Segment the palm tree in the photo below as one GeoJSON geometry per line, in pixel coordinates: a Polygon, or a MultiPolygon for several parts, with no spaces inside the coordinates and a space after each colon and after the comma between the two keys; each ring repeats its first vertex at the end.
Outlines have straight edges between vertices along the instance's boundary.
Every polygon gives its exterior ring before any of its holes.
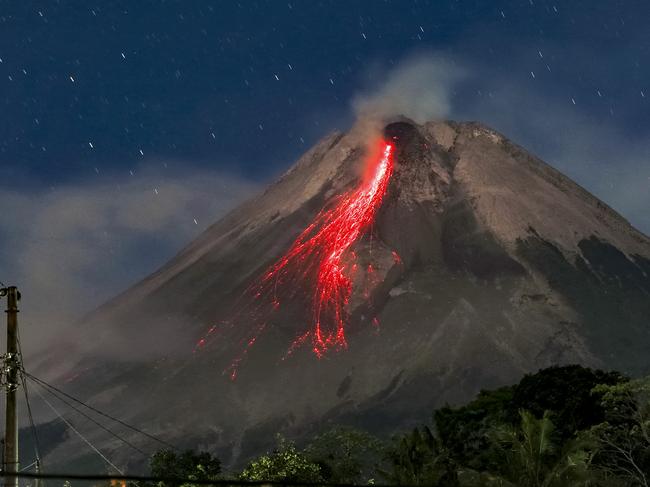
{"type": "Polygon", "coordinates": [[[526,410],[520,412],[521,421],[519,427],[501,427],[494,430],[493,437],[507,461],[505,476],[510,482],[522,487],[564,487],[589,485],[589,465],[591,457],[586,439],[580,437],[570,441],[561,447],[555,444],[553,437],[555,428],[550,418],[550,412],[546,410],[540,420],[526,410]]]}
{"type": "Polygon", "coordinates": [[[391,470],[381,473],[389,482],[398,485],[420,485],[452,487],[458,485],[457,466],[450,456],[447,450],[442,444],[438,436],[425,426],[420,429],[416,428],[409,434],[404,435],[393,448],[388,451],[388,459],[391,470]]]}

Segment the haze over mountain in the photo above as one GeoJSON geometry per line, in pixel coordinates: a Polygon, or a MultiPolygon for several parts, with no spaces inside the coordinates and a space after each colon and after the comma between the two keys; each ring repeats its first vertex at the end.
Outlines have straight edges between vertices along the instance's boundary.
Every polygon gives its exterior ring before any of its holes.
{"type": "MultiPolygon", "coordinates": [[[[513,382],[525,373],[556,364],[577,363],[635,374],[649,373],[650,322],[650,240],[604,203],[499,133],[477,122],[429,122],[418,124],[402,117],[380,127],[379,135],[394,145],[394,170],[372,224],[345,252],[344,264],[358,263],[346,308],[346,346],[332,347],[319,360],[308,346],[291,347],[309,328],[312,314],[308,282],[278,289],[278,310],[259,319],[256,308],[242,297],[264,271],[281,257],[319,214],[362,183],[372,135],[365,123],[325,137],[272,186],[213,225],[160,270],[81,320],[78,341],[95,347],[68,348],[66,370],[57,370],[62,358],[55,354],[39,366],[64,380],[67,389],[129,421],[174,441],[200,440],[204,446],[218,448],[227,463],[265,448],[278,431],[297,437],[328,423],[352,423],[383,434],[427,418],[435,406],[469,400],[478,390],[513,382]],[[170,347],[164,336],[181,337],[170,347]],[[69,357],[81,357],[70,370],[69,357]],[[116,361],[114,349],[125,352],[116,361]]],[[[55,461],[64,457],[63,446],[50,454],[55,461]]]]}

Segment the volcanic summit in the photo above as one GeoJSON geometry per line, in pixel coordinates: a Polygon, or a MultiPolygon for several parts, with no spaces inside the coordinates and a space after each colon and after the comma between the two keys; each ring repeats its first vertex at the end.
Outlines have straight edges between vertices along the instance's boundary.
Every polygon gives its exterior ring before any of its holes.
{"type": "Polygon", "coordinates": [[[232,459],[260,451],[262,438],[272,441],[276,431],[296,437],[328,423],[347,423],[386,433],[428,418],[436,406],[468,400],[480,390],[517,381],[524,373],[557,364],[576,363],[634,374],[648,373],[647,351],[650,347],[650,240],[597,198],[496,131],[478,123],[428,122],[421,125],[400,117],[369,137],[364,124],[325,137],[267,190],[218,221],[158,271],[83,319],[79,332],[92,338],[98,349],[80,351],[74,374],[68,376],[67,389],[169,438],[193,437],[232,453],[232,459]],[[101,345],[115,343],[126,350],[142,350],[117,362],[102,358],[101,345]],[[158,346],[164,336],[173,336],[178,350],[158,346]]]}

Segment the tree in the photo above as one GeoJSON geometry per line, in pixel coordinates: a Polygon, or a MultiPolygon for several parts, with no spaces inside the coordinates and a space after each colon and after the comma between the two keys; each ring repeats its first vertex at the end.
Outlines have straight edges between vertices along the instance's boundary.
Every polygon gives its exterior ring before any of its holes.
{"type": "Polygon", "coordinates": [[[508,409],[514,393],[514,386],[507,386],[492,391],[484,390],[480,392],[477,398],[466,405],[458,408],[444,407],[434,412],[434,423],[442,441],[456,461],[461,464],[478,471],[491,470],[496,467],[493,463],[496,455],[491,451],[495,448],[488,435],[495,425],[504,423],[508,421],[508,409]]]}
{"type": "Polygon", "coordinates": [[[595,388],[595,392],[602,395],[601,404],[605,411],[605,421],[592,428],[591,432],[599,443],[600,448],[595,460],[600,470],[607,477],[614,477],[621,480],[621,485],[649,486],[650,482],[650,377],[614,385],[602,385],[595,388]]]}
{"type": "Polygon", "coordinates": [[[605,412],[600,401],[600,394],[594,394],[594,388],[599,385],[614,385],[626,382],[627,378],[617,372],[606,372],[583,367],[578,365],[556,366],[543,369],[534,374],[525,375],[514,388],[512,398],[508,406],[509,421],[513,424],[519,423],[519,411],[523,409],[532,413],[536,418],[541,418],[545,411],[550,411],[553,422],[556,426],[555,431],[561,442],[572,438],[577,431],[584,430],[604,421],[605,412]]]}
{"type": "Polygon", "coordinates": [[[588,485],[590,478],[589,468],[591,457],[588,440],[583,437],[577,437],[560,446],[555,443],[554,436],[555,428],[550,418],[550,412],[546,411],[539,420],[528,411],[522,410],[520,414],[520,425],[516,427],[505,425],[495,428],[491,436],[502,451],[504,459],[502,472],[507,480],[520,487],[563,487],[588,485]]]}
{"type": "Polygon", "coordinates": [[[274,451],[255,460],[250,463],[239,476],[240,480],[253,481],[288,482],[299,482],[312,483],[325,482],[319,465],[312,461],[303,453],[297,450],[294,444],[285,440],[281,437],[278,437],[278,445],[274,451]]]}
{"type": "Polygon", "coordinates": [[[378,439],[366,432],[349,427],[339,426],[315,437],[305,450],[306,456],[316,463],[321,466],[321,473],[328,482],[338,483],[361,484],[368,483],[372,477],[372,472],[379,462],[383,451],[383,445],[378,439]]]}
{"type": "Polygon", "coordinates": [[[552,367],[524,376],[518,384],[480,392],[477,398],[464,406],[455,408],[444,407],[434,412],[434,422],[442,440],[458,463],[478,471],[493,471],[499,467],[500,459],[493,451],[495,447],[488,434],[496,425],[507,424],[516,427],[520,425],[520,410],[527,410],[540,419],[547,410],[551,419],[557,426],[554,430],[555,440],[561,444],[574,438],[576,432],[587,429],[604,421],[604,410],[600,400],[600,394],[591,392],[599,384],[617,385],[629,380],[617,372],[605,372],[574,365],[559,367],[552,367]]]}
{"type": "Polygon", "coordinates": [[[420,485],[452,487],[458,485],[457,465],[452,459],[448,451],[442,444],[441,440],[427,426],[420,428],[416,428],[410,433],[399,438],[394,446],[388,450],[389,471],[381,472],[388,482],[400,485],[420,485]]]}
{"type": "Polygon", "coordinates": [[[177,452],[170,449],[163,449],[155,453],[150,460],[150,468],[152,476],[171,479],[179,479],[179,482],[165,482],[160,485],[165,486],[191,485],[191,482],[183,482],[182,480],[190,479],[188,480],[206,481],[218,479],[221,472],[221,463],[218,458],[207,452],[196,452],[193,450],[186,450],[182,452],[177,452]]]}

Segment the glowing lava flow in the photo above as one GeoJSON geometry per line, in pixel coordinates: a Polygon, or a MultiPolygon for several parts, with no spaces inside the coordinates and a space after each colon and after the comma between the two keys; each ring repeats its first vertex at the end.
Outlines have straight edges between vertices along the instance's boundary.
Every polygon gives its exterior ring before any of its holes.
{"type": "MultiPolygon", "coordinates": [[[[347,309],[352,292],[352,274],[356,267],[351,247],[372,223],[386,193],[394,167],[392,144],[384,143],[380,158],[372,170],[371,177],[358,188],[340,197],[335,206],[329,209],[323,209],[297,238],[286,253],[265,271],[263,275],[250,286],[245,294],[252,297],[257,303],[245,307],[256,323],[254,334],[247,336],[245,351],[230,365],[231,378],[235,378],[238,366],[265,327],[270,314],[280,307],[280,298],[291,300],[302,290],[307,289],[311,302],[312,325],[290,345],[288,355],[307,342],[311,342],[313,352],[320,358],[331,348],[344,348],[347,344],[345,333],[347,309]]],[[[200,349],[205,343],[207,335],[196,344],[200,349]]],[[[207,334],[215,330],[213,326],[207,334]]]]}
{"type": "Polygon", "coordinates": [[[316,277],[313,286],[312,302],[313,326],[309,332],[298,339],[300,345],[310,336],[314,353],[320,357],[332,346],[342,347],[346,345],[345,330],[346,310],[352,291],[351,278],[347,275],[343,257],[346,252],[372,222],[386,192],[393,170],[392,145],[386,143],[381,157],[370,180],[360,188],[343,197],[334,208],[319,213],[313,221],[294,242],[288,252],[271,267],[263,276],[257,295],[261,296],[269,285],[273,284],[274,296],[274,304],[279,305],[277,298],[277,285],[288,284],[286,277],[297,275],[307,278],[316,268],[316,277]]]}

